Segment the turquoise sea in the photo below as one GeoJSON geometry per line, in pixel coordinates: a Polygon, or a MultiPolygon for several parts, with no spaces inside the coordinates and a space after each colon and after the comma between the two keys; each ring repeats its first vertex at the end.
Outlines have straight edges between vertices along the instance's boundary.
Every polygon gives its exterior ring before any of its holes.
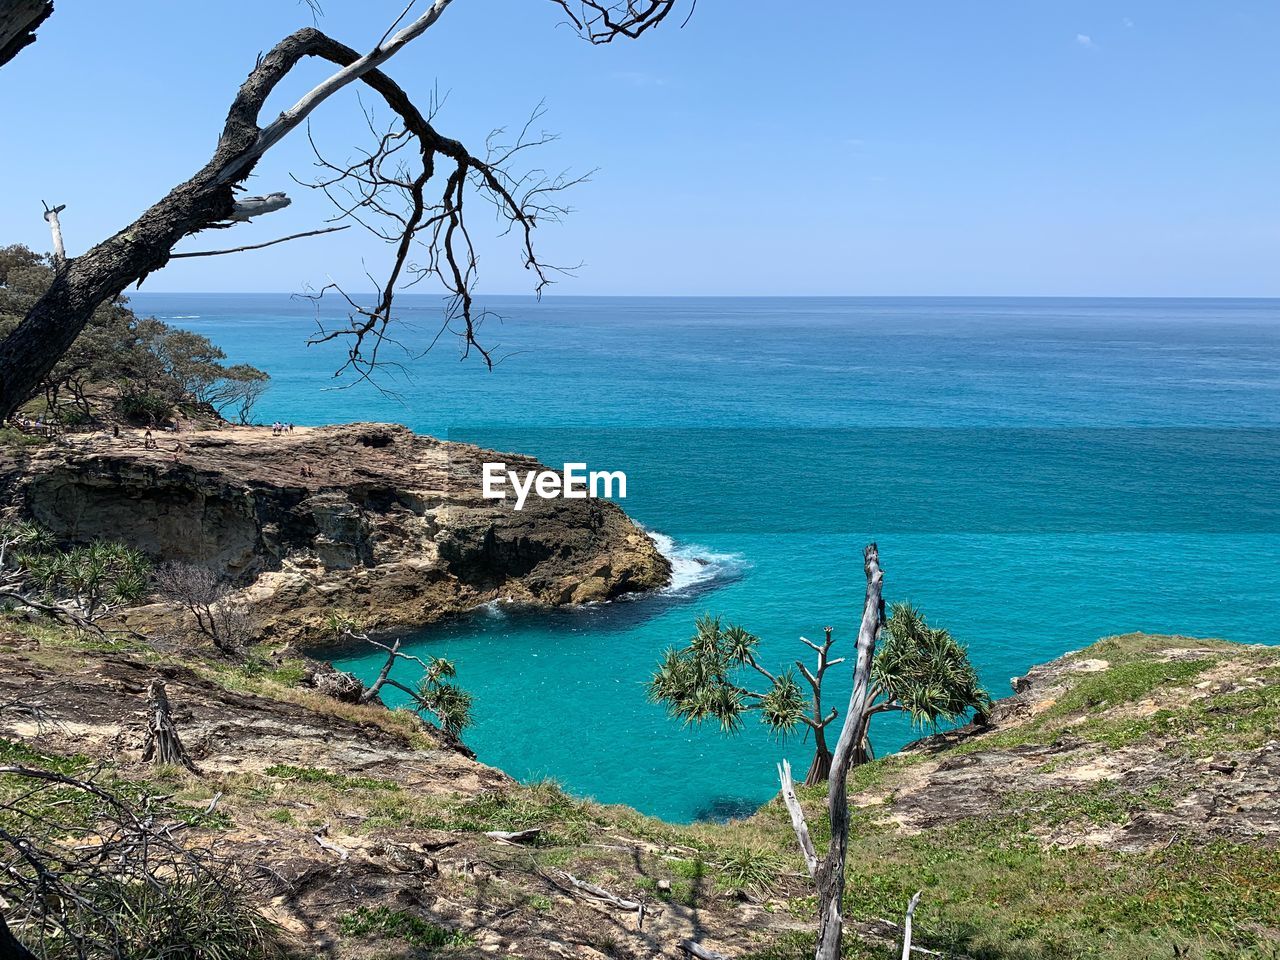
{"type": "MultiPolygon", "coordinates": [[[[547,615],[495,605],[412,638],[421,651],[456,660],[461,681],[476,696],[475,727],[464,737],[482,759],[524,780],[552,777],[574,792],[679,821],[746,812],[776,793],[775,762],[785,755],[806,766],[809,745],[797,738],[779,744],[752,724],[737,738],[677,725],[644,698],[644,683],[663,648],[686,640],[699,613],[720,613],[764,637],[765,659],[781,666],[806,653],[797,636],[819,637],[828,623],[851,644],[862,596],[861,545],[879,541],[889,600],[909,599],[965,641],[995,696],[1028,667],[1109,634],[1140,630],[1273,643],[1280,639],[1280,300],[560,298],[492,298],[483,337],[501,361],[491,373],[447,338],[419,357],[437,330],[441,302],[428,296],[406,297],[403,361],[410,374],[340,390],[341,346],[305,347],[318,318],[313,303],[283,295],[143,294],[134,307],[210,336],[234,359],[267,368],[274,379],[257,418],[309,424],[361,420],[393,420],[425,432],[628,473],[627,512],[659,536],[676,561],[678,584],[660,595],[547,615]]],[[[881,715],[872,733],[880,753],[918,735],[901,719],[881,715]]],[[[379,660],[352,655],[339,665],[371,677],[379,660]]],[[[826,698],[840,704],[849,691],[842,673],[826,698]]]]}

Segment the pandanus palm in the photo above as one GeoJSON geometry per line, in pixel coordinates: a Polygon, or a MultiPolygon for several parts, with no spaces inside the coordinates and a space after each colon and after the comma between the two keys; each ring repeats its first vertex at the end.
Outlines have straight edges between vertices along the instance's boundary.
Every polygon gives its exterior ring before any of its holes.
{"type": "Polygon", "coordinates": [[[838,714],[834,709],[824,712],[821,700],[821,680],[827,668],[841,662],[842,658],[829,659],[828,655],[833,642],[831,629],[827,627],[824,645],[800,639],[817,653],[817,665],[813,671],[800,662],[774,674],[756,660],[760,639],[737,625],[724,626],[720,618],[706,615],[696,621],[696,632],[685,648],[667,650],[651,680],[648,691],[652,701],[664,704],[670,714],[692,725],[714,720],[726,734],[739,731],[745,714],[757,711],[762,722],[776,734],[786,734],[804,725],[815,733],[815,754],[806,783],[818,783],[826,779],[832,758],[825,737],[826,728],[838,714]],[[748,689],[739,678],[748,676],[752,671],[765,681],[757,690],[748,689]],[[804,677],[812,691],[812,698],[802,689],[798,675],[804,677]]]}
{"type": "Polygon", "coordinates": [[[907,714],[915,726],[934,728],[941,722],[955,722],[971,709],[978,718],[984,718],[992,703],[990,696],[983,687],[969,658],[967,648],[943,628],[931,627],[918,609],[909,603],[898,603],[893,606],[873,662],[868,707],[863,716],[857,763],[874,758],[868,734],[871,717],[878,713],[899,711],[907,714]]]}
{"type": "MultiPolygon", "coordinates": [[[[666,650],[649,684],[649,699],[665,705],[671,715],[691,725],[715,721],[726,734],[738,732],[747,713],[756,712],[767,728],[781,736],[805,726],[814,732],[815,754],[805,781],[809,786],[827,780],[833,759],[825,734],[839,711],[822,707],[822,683],[825,672],[845,659],[829,657],[833,643],[832,628],[825,628],[825,642],[820,644],[801,638],[818,656],[813,670],[800,661],[775,674],[761,665],[757,658],[760,639],[738,625],[725,626],[720,618],[707,615],[697,620],[695,633],[684,648],[666,650]],[[752,690],[745,685],[752,672],[766,681],[752,690]],[[810,688],[806,693],[800,682],[801,676],[810,688]]],[[[896,710],[907,713],[914,724],[927,727],[958,719],[971,709],[981,717],[992,704],[968,657],[967,649],[946,630],[929,626],[916,607],[903,603],[895,605],[874,658],[866,709],[860,719],[854,763],[862,763],[874,758],[867,732],[872,715],[896,710]]]]}

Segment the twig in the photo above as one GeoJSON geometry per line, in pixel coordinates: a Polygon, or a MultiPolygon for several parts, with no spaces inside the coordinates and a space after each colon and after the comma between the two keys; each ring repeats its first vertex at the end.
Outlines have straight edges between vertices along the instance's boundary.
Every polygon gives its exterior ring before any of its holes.
{"type": "Polygon", "coordinates": [[[295,234],[275,239],[267,242],[217,250],[203,251],[181,252],[172,254],[170,259],[201,257],[224,255],[266,248],[278,244],[297,239],[327,234],[349,229],[351,225],[347,224],[295,234]]]}

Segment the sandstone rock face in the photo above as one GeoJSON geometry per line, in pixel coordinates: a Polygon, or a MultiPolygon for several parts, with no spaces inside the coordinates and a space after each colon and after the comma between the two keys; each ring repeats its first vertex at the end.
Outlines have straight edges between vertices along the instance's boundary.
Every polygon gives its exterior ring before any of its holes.
{"type": "Polygon", "coordinates": [[[499,460],[520,471],[539,468],[535,460],[419,436],[402,427],[377,423],[295,430],[278,438],[262,428],[235,428],[157,437],[159,449],[144,449],[141,434],[85,439],[0,459],[0,487],[9,506],[68,541],[120,540],[159,558],[205,565],[235,582],[254,603],[269,637],[317,642],[317,628],[331,610],[353,615],[373,630],[420,625],[498,598],[545,606],[599,601],[663,586],[670,580],[670,564],[616,504],[601,500],[529,499],[518,513],[511,502],[481,499],[481,464],[499,460]]]}

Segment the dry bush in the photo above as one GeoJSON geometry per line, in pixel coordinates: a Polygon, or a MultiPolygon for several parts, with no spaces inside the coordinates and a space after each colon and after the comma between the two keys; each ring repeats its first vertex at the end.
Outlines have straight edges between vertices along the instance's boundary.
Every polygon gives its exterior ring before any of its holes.
{"type": "Polygon", "coordinates": [[[231,586],[206,567],[172,561],[164,564],[156,570],[153,577],[157,594],[164,600],[184,608],[191,613],[201,634],[210,639],[218,650],[229,655],[236,655],[253,640],[257,628],[250,609],[234,600],[231,586]]]}

